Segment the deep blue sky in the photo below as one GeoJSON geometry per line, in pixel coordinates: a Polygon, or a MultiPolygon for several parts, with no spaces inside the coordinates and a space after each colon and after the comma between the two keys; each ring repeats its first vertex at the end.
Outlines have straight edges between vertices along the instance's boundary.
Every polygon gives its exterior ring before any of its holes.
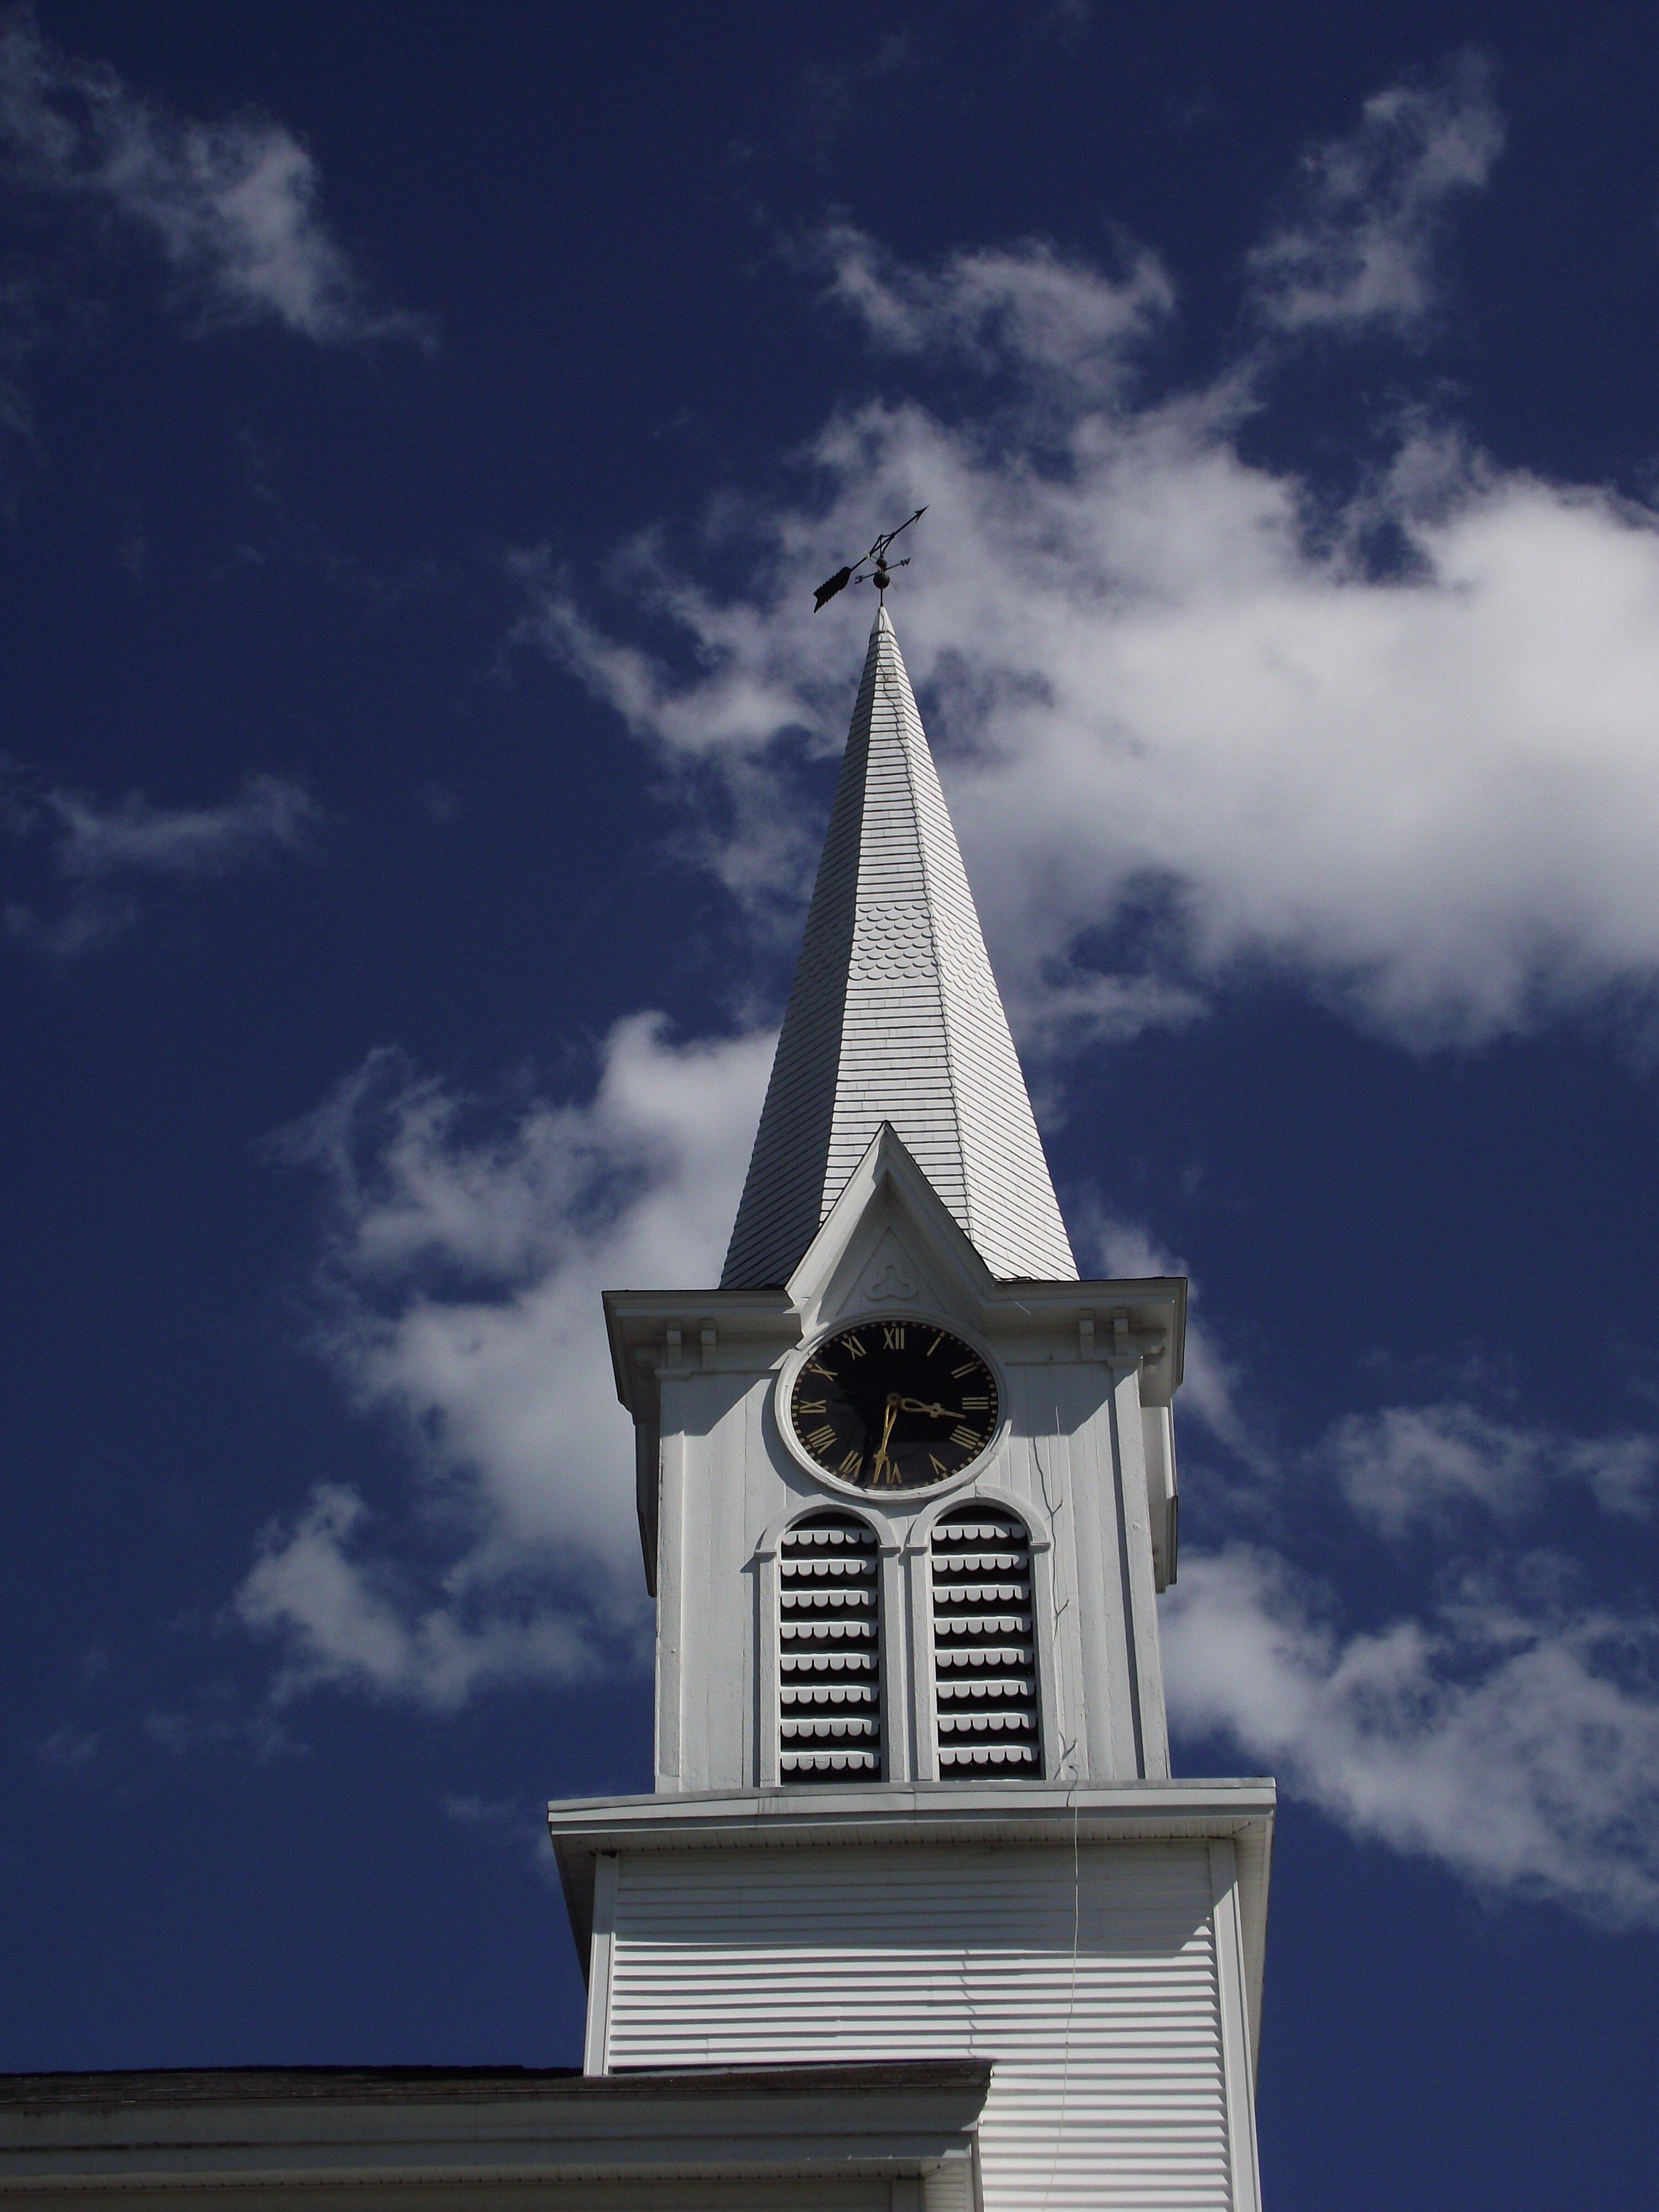
{"type": "Polygon", "coordinates": [[[649,1787],[624,1418],[580,1370],[607,1266],[675,1278],[710,1242],[701,1193],[742,1168],[763,1031],[780,1002],[870,608],[802,614],[807,590],[914,496],[935,500],[894,607],[1032,1072],[1063,1202],[1097,1265],[1150,1250],[1191,1267],[1210,1381],[1184,1411],[1180,1771],[1279,1771],[1286,1788],[1271,1925],[1261,2126],[1273,2206],[1626,2206],[1653,2194],[1655,1863],[1656,926],[1644,880],[1659,829],[1659,36],[1646,9],[680,7],[49,5],[11,16],[0,112],[0,483],[8,1454],[4,2067],[575,2059],[581,1987],[536,1828],[544,1799],[649,1787]],[[1288,497],[1272,589],[1237,589],[1222,475],[1288,497]],[[1382,661],[1349,650],[1342,604],[1363,623],[1418,588],[1417,608],[1382,661]],[[1106,745],[1116,778],[1085,808],[1050,731],[1106,745]],[[1139,1012],[1082,1019],[1071,988],[1127,975],[1139,1012]],[[877,399],[862,458],[815,441],[877,399]],[[668,1022],[629,1061],[613,1025],[650,1009],[668,1022]],[[1396,727],[1423,745],[1398,775],[1370,768],[1396,727]],[[535,1402],[511,1436],[491,1425],[504,1388],[535,1402]],[[1233,1640],[1205,1674],[1204,1608],[1233,1640]]]}

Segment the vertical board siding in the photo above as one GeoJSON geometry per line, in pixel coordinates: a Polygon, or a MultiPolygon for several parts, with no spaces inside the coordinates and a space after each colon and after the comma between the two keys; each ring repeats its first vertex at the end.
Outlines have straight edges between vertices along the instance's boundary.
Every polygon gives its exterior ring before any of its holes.
{"type": "Polygon", "coordinates": [[[1231,2212],[1227,2112],[1209,1863],[1206,1844],[1083,1844],[1075,1855],[1064,1846],[911,1849],[875,1847],[631,1854],[619,1866],[605,2056],[608,2069],[984,2056],[996,2066],[980,2139],[987,2211],[1107,2206],[1153,2212],[1231,2212]]]}
{"type": "MultiPolygon", "coordinates": [[[[937,1759],[936,1683],[953,1670],[935,1667],[934,1563],[951,1545],[933,1546],[932,1516],[1016,1515],[1025,1523],[1030,1595],[1012,1611],[1030,1626],[1007,1647],[1030,1646],[1040,1712],[1036,1771],[1058,1778],[1101,1782],[1138,1776],[1133,1680],[1141,1687],[1141,1731],[1154,1775],[1168,1770],[1146,1552],[1121,1545],[1109,1366],[1015,1358],[992,1339],[1002,1358],[1010,1425],[971,1484],[943,1505],[928,1493],[885,1493],[878,1509],[900,1552],[873,1579],[883,1672],[880,1776],[894,1782],[963,1774],[937,1759]],[[1146,1601],[1126,1615],[1126,1585],[1139,1573],[1146,1601]],[[1143,1631],[1139,1668],[1128,1663],[1133,1627],[1143,1631]]],[[[782,1531],[823,1504],[821,1492],[787,1450],[773,1413],[775,1369],[733,1369],[663,1378],[659,1553],[657,1788],[677,1792],[744,1788],[781,1782],[780,1696],[782,1653],[802,1642],[781,1637],[785,1577],[782,1531]]]]}

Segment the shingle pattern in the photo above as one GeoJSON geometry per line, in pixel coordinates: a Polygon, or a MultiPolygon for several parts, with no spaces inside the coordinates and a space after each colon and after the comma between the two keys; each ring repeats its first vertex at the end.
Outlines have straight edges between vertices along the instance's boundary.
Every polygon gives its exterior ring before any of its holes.
{"type": "Polygon", "coordinates": [[[997,1278],[1073,1279],[1077,1272],[944,797],[890,620],[883,606],[873,627],[797,969],[722,1279],[726,1288],[787,1281],[884,1121],[889,1121],[997,1278]]]}

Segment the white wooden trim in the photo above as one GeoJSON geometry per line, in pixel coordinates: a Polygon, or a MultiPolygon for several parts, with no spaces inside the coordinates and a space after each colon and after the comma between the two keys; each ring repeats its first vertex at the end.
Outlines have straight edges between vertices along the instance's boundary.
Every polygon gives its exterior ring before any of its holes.
{"type": "MultiPolygon", "coordinates": [[[[776,1558],[781,1551],[784,1537],[799,1522],[828,1508],[841,1510],[839,1500],[826,1497],[792,1498],[784,1511],[769,1524],[755,1547],[755,1559],[776,1558]]],[[[870,1501],[868,1492],[849,1489],[846,1495],[857,1501],[851,1510],[869,1526],[883,1552],[901,1549],[901,1540],[890,1518],[870,1501]]]]}
{"type": "Polygon", "coordinates": [[[1034,1544],[1030,1553],[1032,1581],[1034,1646],[1043,1775],[1049,1779],[1066,1781],[1079,1779],[1084,1768],[1083,1747],[1079,1741],[1081,1717],[1078,1715],[1072,1731],[1073,1747],[1069,1773],[1061,1772],[1066,1714],[1060,1692],[1060,1636],[1057,1633],[1056,1603],[1053,1555],[1046,1540],[1040,1547],[1034,1544]]]}
{"type": "Polygon", "coordinates": [[[1259,2158],[1255,2123],[1254,2074],[1238,1899],[1237,1853],[1231,1839],[1212,1839],[1209,1847],[1218,1994],[1227,2110],[1233,2212],[1261,2212],[1259,2158]]]}
{"type": "Polygon", "coordinates": [[[908,1682],[914,1778],[921,1782],[939,1780],[932,1609],[931,1534],[913,1533],[906,1550],[911,1662],[908,1682]]]}
{"type": "Polygon", "coordinates": [[[1154,1605],[1148,1537],[1146,1534],[1144,1443],[1141,1431],[1138,1370],[1134,1364],[1109,1361],[1111,1468],[1110,1503],[1104,1513],[1116,1556],[1115,1587],[1109,1597],[1108,1613],[1117,1612],[1132,1723],[1133,1771],[1144,1779],[1163,1778],[1168,1772],[1167,1732],[1161,1732],[1163,1756],[1158,1759],[1159,1737],[1151,1724],[1158,1717],[1149,1714],[1145,1667],[1145,1615],[1154,1605]],[[1137,1544],[1132,1493],[1137,1483],[1142,1493],[1141,1541],[1137,1544]],[[1143,1551],[1146,1554],[1144,1600],[1139,1585],[1143,1551]]]}
{"type": "Polygon", "coordinates": [[[1024,1529],[1032,1553],[1050,1549],[1052,1534],[1045,1528],[1043,1514],[1034,1508],[1032,1501],[1005,1483],[986,1476],[970,1484],[965,1491],[935,1496],[930,1492],[930,1503],[912,1524],[906,1541],[912,1548],[919,1545],[930,1547],[934,1526],[945,1512],[981,1500],[988,1505],[997,1505],[1015,1517],[1024,1529]]]}
{"type": "Polygon", "coordinates": [[[888,1780],[909,1781],[915,1775],[910,1701],[904,1692],[912,1671],[907,1662],[908,1606],[903,1556],[896,1542],[881,1542],[878,1556],[880,1608],[878,1628],[883,1778],[888,1780]]]}
{"type": "Polygon", "coordinates": [[[588,2002],[583,2064],[584,2075],[597,2075],[608,2072],[608,2046],[619,1858],[614,1854],[602,1854],[596,1863],[588,1983],[588,2002]]]}
{"type": "Polygon", "coordinates": [[[682,1725],[684,1552],[684,1500],[686,1439],[683,1432],[665,1427],[659,1449],[659,1586],[657,1603],[656,1735],[658,1790],[678,1791],[682,1786],[682,1725]]]}
{"type": "Polygon", "coordinates": [[[1143,1775],[1151,1779],[1166,1778],[1171,1771],[1159,1642],[1139,1364],[1124,1368],[1113,1362],[1113,1415],[1122,1527],[1127,1566],[1126,1596],[1130,1615],[1127,1627],[1133,1642],[1143,1775]]]}
{"type": "Polygon", "coordinates": [[[782,1710],[779,1620],[781,1581],[777,1546],[765,1546],[757,1553],[755,1580],[757,1613],[756,1642],[757,1662],[757,1736],[758,1781],[761,1787],[775,1788],[781,1785],[780,1737],[782,1710]]]}
{"type": "Polygon", "coordinates": [[[420,2204],[542,2212],[675,2212],[691,2205],[731,2212],[888,2211],[892,2179],[916,2180],[915,2212],[975,2212],[972,2156],[992,2068],[985,2060],[929,2060],[682,2073],[652,2083],[623,2075],[480,2081],[475,2075],[434,2067],[414,2094],[375,2094],[346,2078],[312,2085],[315,2094],[231,2069],[207,2100],[154,2075],[146,2094],[117,2100],[88,2127],[84,2077],[47,2077],[44,2099],[0,2111],[0,2203],[10,2209],[105,2207],[303,2206],[335,2212],[407,2212],[420,2204]]]}

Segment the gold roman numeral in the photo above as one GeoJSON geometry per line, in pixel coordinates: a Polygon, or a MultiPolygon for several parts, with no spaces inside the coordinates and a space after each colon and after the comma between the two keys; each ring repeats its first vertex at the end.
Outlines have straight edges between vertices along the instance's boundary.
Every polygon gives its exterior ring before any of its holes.
{"type": "Polygon", "coordinates": [[[935,1333],[933,1341],[927,1348],[926,1356],[932,1357],[938,1350],[939,1346],[944,1340],[944,1332],[935,1333]]]}
{"type": "Polygon", "coordinates": [[[815,1453],[821,1453],[832,1447],[836,1440],[834,1427],[826,1424],[810,1433],[805,1440],[809,1449],[815,1453]]]}
{"type": "Polygon", "coordinates": [[[981,1442],[979,1433],[965,1425],[958,1425],[951,1432],[951,1441],[961,1447],[976,1447],[981,1442]]]}
{"type": "MultiPolygon", "coordinates": [[[[798,1415],[804,1417],[813,1414],[823,1415],[827,1414],[827,1400],[799,1400],[797,1407],[798,1415]]],[[[981,1401],[981,1405],[986,1401],[981,1401]]]]}
{"type": "Polygon", "coordinates": [[[972,1395],[963,1394],[962,1401],[963,1410],[988,1410],[989,1405],[988,1396],[985,1395],[972,1395]]]}
{"type": "Polygon", "coordinates": [[[929,1453],[929,1464],[937,1475],[944,1476],[951,1471],[945,1462],[934,1455],[929,1453]]]}
{"type": "Polygon", "coordinates": [[[837,1470],[842,1477],[856,1480],[862,1467],[864,1455],[855,1450],[848,1453],[837,1470]]]}
{"type": "Polygon", "coordinates": [[[866,1349],[856,1334],[849,1333],[840,1340],[848,1350],[850,1356],[855,1358],[865,1356],[866,1349]]]}
{"type": "Polygon", "coordinates": [[[904,1349],[906,1328],[902,1325],[883,1325],[884,1349],[890,1351],[904,1349]]]}
{"type": "Polygon", "coordinates": [[[835,1379],[833,1370],[823,1364],[817,1358],[805,1363],[803,1372],[818,1375],[827,1380],[835,1379]]]}
{"type": "Polygon", "coordinates": [[[975,1372],[981,1364],[977,1359],[971,1359],[963,1364],[954,1368],[951,1371],[953,1378],[959,1378],[975,1372]]]}

